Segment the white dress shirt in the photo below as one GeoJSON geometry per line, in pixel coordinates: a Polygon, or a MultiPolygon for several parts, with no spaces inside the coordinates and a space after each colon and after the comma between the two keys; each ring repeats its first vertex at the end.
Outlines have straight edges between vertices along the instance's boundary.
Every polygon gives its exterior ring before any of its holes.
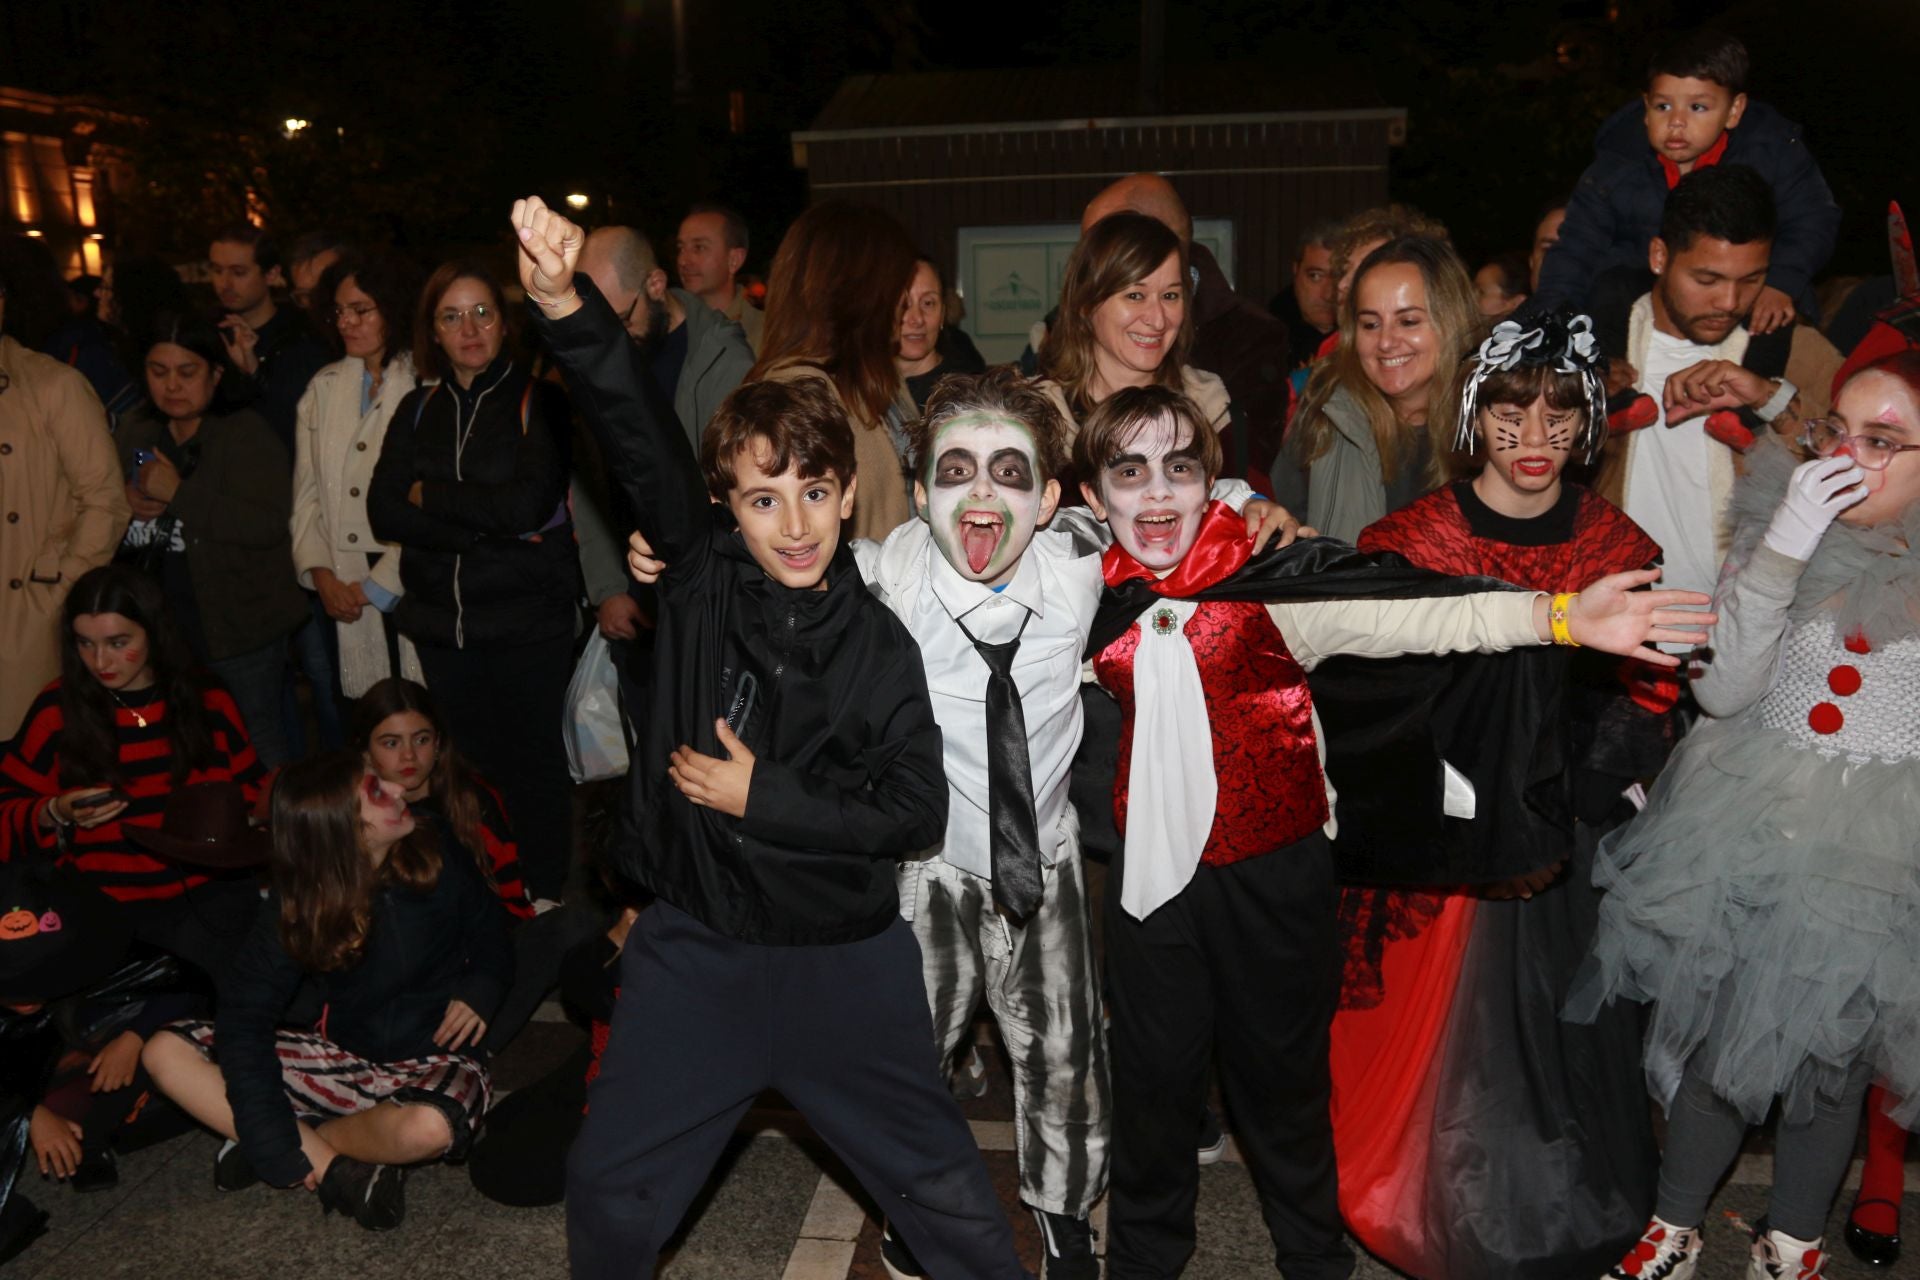
{"type": "Polygon", "coordinates": [[[868,585],[901,617],[920,647],[935,716],[942,730],[950,801],[945,841],[933,851],[954,867],[991,879],[988,744],[985,701],[990,670],[956,620],[984,644],[1008,641],[1026,624],[1012,668],[1026,727],[1042,858],[1050,866],[1061,846],[1071,766],[1083,730],[1079,692],[1082,657],[1102,588],[1100,556],[1066,533],[1040,529],[1009,583],[999,592],[961,577],[940,552],[923,520],[912,520],[896,529],[883,544],[855,542],[855,554],[868,585]]]}

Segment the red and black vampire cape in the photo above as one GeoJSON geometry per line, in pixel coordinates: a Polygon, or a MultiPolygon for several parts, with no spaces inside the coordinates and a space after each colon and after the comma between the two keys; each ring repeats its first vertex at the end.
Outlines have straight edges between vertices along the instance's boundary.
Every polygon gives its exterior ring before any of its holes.
{"type": "MultiPolygon", "coordinates": [[[[1309,687],[1325,738],[1326,772],[1337,793],[1335,849],[1343,881],[1364,884],[1480,883],[1501,880],[1557,862],[1566,855],[1571,819],[1562,719],[1566,652],[1543,646],[1495,654],[1409,655],[1391,659],[1334,657],[1308,673],[1309,687]],[[1476,818],[1464,821],[1443,815],[1444,760],[1473,782],[1476,818]]],[[[1309,538],[1253,556],[1242,517],[1217,502],[1207,511],[1197,543],[1171,575],[1161,580],[1141,572],[1106,589],[1092,627],[1087,656],[1099,654],[1159,598],[1304,603],[1354,599],[1443,598],[1520,588],[1494,578],[1450,576],[1419,569],[1393,553],[1367,554],[1332,538],[1309,538]]]]}

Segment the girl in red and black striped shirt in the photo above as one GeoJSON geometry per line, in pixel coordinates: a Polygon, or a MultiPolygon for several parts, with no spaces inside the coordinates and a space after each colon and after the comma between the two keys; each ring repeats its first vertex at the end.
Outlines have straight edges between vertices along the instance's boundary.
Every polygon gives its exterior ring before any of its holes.
{"type": "Polygon", "coordinates": [[[212,972],[243,933],[259,895],[251,877],[221,878],[150,853],[128,838],[129,829],[160,827],[167,799],[177,787],[192,783],[235,780],[255,800],[265,776],[230,695],[198,671],[166,613],[160,587],[126,566],[110,565],[91,570],[76,582],[63,610],[62,676],[41,692],[0,764],[0,861],[51,858],[74,867],[127,911],[138,936],[212,972]]]}

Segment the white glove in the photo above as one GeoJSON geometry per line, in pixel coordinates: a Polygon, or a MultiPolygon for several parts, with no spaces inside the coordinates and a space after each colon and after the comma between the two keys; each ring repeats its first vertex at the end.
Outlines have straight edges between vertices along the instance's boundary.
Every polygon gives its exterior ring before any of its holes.
{"type": "Polygon", "coordinates": [[[1822,538],[1839,513],[1866,498],[1865,473],[1850,456],[1838,455],[1806,462],[1794,470],[1785,494],[1764,535],[1764,545],[1784,555],[1800,561],[1809,561],[1822,538]]]}

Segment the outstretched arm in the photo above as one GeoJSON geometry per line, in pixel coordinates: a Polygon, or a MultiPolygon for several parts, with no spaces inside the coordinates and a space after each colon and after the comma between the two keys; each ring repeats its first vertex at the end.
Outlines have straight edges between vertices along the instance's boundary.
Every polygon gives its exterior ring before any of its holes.
{"type": "Polygon", "coordinates": [[[711,512],[704,481],[692,450],[670,406],[653,385],[623,328],[585,273],[575,271],[584,236],[580,228],[544,205],[537,196],[516,201],[511,219],[521,248],[520,276],[540,330],[598,444],[614,482],[624,490],[639,526],[676,574],[696,570],[704,563],[711,512]]]}
{"type": "MultiPolygon", "coordinates": [[[[1497,591],[1442,598],[1337,601],[1268,606],[1295,656],[1308,665],[1341,654],[1375,657],[1467,651],[1499,651],[1552,640],[1551,598],[1543,593],[1497,591]]],[[[1573,643],[1673,668],[1680,660],[1650,647],[1660,643],[1703,643],[1714,616],[1691,609],[1711,603],[1709,597],[1694,592],[1638,590],[1659,578],[1658,568],[1607,576],[1572,598],[1566,623],[1573,643]]]]}

